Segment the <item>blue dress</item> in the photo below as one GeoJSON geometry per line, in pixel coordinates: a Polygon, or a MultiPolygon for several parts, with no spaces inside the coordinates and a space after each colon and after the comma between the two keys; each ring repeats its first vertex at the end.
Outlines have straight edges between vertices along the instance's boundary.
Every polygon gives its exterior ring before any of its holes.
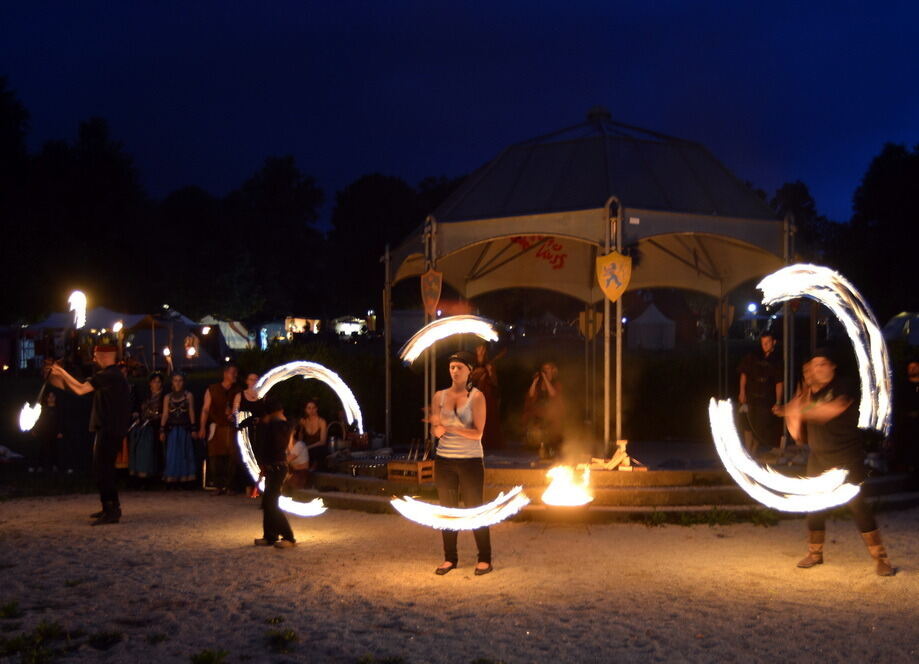
{"type": "Polygon", "coordinates": [[[180,394],[171,393],[168,398],[167,431],[165,468],[162,476],[165,482],[183,482],[195,480],[196,468],[194,447],[191,435],[191,422],[189,408],[190,393],[186,391],[180,394]]]}
{"type": "Polygon", "coordinates": [[[162,392],[150,396],[141,406],[141,421],[128,433],[129,443],[129,466],[130,474],[139,477],[150,477],[159,475],[162,456],[159,438],[160,425],[163,400],[162,392]]]}

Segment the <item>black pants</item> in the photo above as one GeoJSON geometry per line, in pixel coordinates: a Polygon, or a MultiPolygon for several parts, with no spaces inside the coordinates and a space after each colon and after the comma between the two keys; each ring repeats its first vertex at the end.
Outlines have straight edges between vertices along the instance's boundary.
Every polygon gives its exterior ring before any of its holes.
{"type": "MultiPolygon", "coordinates": [[[[846,468],[849,472],[847,478],[848,482],[859,484],[865,480],[864,456],[858,449],[841,455],[828,455],[822,456],[811,451],[808,461],[807,470],[807,476],[816,476],[832,468],[846,468]]],[[[856,526],[861,533],[871,532],[877,529],[877,525],[871,509],[864,499],[861,491],[848,504],[851,513],[856,526]]],[[[807,530],[824,531],[827,511],[809,513],[807,517],[807,530]]]]}
{"type": "Polygon", "coordinates": [[[265,476],[265,489],[262,500],[263,520],[263,538],[269,541],[275,541],[279,538],[294,541],[294,536],[286,516],[278,504],[283,484],[287,474],[286,465],[269,469],[265,476]]]}
{"type": "Polygon", "coordinates": [[[225,490],[230,488],[233,470],[233,458],[231,454],[225,455],[210,455],[207,460],[208,474],[212,483],[215,488],[225,490]]]}
{"type": "Polygon", "coordinates": [[[123,436],[99,430],[95,435],[93,450],[93,475],[98,487],[103,507],[109,502],[119,505],[119,499],[116,484],[116,458],[121,449],[123,436]]]}
{"type": "MultiPolygon", "coordinates": [[[[453,459],[436,456],[435,477],[440,505],[450,507],[459,507],[460,498],[467,509],[483,505],[484,473],[484,464],[482,458],[453,459]]],[[[486,527],[473,530],[478,552],[478,562],[491,563],[491,546],[489,529],[486,527]]],[[[457,541],[457,530],[442,530],[445,561],[458,564],[457,541]]]]}
{"type": "Polygon", "coordinates": [[[755,439],[760,446],[767,450],[780,446],[782,431],[782,420],[771,412],[773,401],[750,400],[748,404],[748,410],[749,424],[755,439]]]}

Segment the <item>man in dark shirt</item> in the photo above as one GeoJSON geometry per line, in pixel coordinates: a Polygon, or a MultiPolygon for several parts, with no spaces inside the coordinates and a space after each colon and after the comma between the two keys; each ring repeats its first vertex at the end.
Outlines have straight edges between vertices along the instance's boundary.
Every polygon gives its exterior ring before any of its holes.
{"type": "MultiPolygon", "coordinates": [[[[806,472],[810,476],[816,476],[834,468],[845,468],[848,472],[847,481],[861,484],[865,479],[865,454],[862,434],[857,425],[858,419],[857,392],[850,384],[836,373],[836,365],[829,350],[821,349],[814,353],[803,369],[804,384],[793,399],[783,409],[790,435],[799,441],[805,433],[811,450],[806,472]]],[[[877,575],[890,576],[895,573],[881,539],[875,519],[861,492],[848,503],[853,519],[871,555],[875,559],[877,575]]],[[[822,563],[826,514],[821,512],[807,514],[808,555],[798,563],[798,567],[809,568],[822,563]]]]}
{"type": "Polygon", "coordinates": [[[116,365],[117,347],[109,346],[95,346],[93,353],[93,362],[101,368],[86,382],[79,381],[57,364],[52,367],[51,375],[61,380],[68,389],[79,395],[94,394],[89,429],[94,433],[93,458],[93,473],[99,489],[103,510],[92,515],[96,520],[91,525],[117,524],[122,514],[116,484],[116,473],[115,462],[130,425],[131,410],[130,389],[127,380],[116,365]]]}
{"type": "Polygon", "coordinates": [[[779,446],[782,433],[781,421],[773,412],[773,407],[781,403],[784,386],[783,366],[779,355],[776,351],[776,340],[771,332],[767,331],[760,336],[760,350],[752,352],[745,356],[738,368],[739,378],[739,404],[747,410],[749,427],[753,436],[747,442],[747,448],[754,454],[759,446],[763,446],[766,451],[779,446]]]}
{"type": "Polygon", "coordinates": [[[257,435],[256,459],[265,482],[262,504],[263,518],[263,537],[254,541],[256,546],[274,546],[278,548],[290,548],[297,544],[285,514],[279,507],[282,486],[287,475],[287,449],[291,439],[291,429],[284,414],[281,402],[269,397],[264,402],[265,414],[257,435]]]}

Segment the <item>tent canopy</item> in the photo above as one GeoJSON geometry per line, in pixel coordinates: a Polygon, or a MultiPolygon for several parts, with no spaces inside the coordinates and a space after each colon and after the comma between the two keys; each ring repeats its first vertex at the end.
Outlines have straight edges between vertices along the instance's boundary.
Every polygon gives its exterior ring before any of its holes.
{"type": "MultiPolygon", "coordinates": [[[[103,307],[96,307],[87,311],[85,329],[106,329],[111,330],[115,323],[121,321],[125,330],[130,330],[142,325],[146,326],[155,325],[159,327],[165,327],[166,323],[157,320],[148,314],[126,314],[113,311],[103,307]]],[[[74,326],[74,312],[57,312],[50,314],[44,321],[28,326],[27,330],[66,329],[74,326]]]]}
{"type": "Polygon", "coordinates": [[[616,216],[618,201],[623,247],[629,248],[635,262],[630,289],[662,287],[687,288],[720,297],[747,280],[769,273],[782,265],[784,226],[771,209],[700,144],[613,122],[605,111],[595,109],[583,124],[510,146],[474,173],[436,210],[428,222],[392,252],[395,282],[424,273],[426,266],[425,238],[430,242],[430,257],[452,287],[466,298],[505,288],[527,286],[562,292],[589,303],[603,299],[594,276],[594,258],[605,251],[610,216],[616,216]]]}

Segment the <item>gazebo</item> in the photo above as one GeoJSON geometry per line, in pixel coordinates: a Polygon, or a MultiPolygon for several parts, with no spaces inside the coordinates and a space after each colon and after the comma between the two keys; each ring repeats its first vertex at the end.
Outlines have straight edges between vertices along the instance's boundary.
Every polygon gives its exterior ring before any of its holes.
{"type": "MultiPolygon", "coordinates": [[[[596,279],[595,260],[615,250],[632,257],[633,267],[628,290],[667,287],[695,290],[722,300],[738,285],[773,271],[787,262],[789,221],[778,219],[771,208],[700,144],[613,121],[606,109],[594,108],[583,123],[512,145],[470,175],[424,224],[386,255],[386,308],[392,285],[434,269],[443,273],[443,280],[465,298],[507,288],[540,288],[567,294],[590,306],[604,300],[604,441],[609,451],[610,435],[611,341],[615,324],[616,439],[621,438],[621,297],[616,303],[616,316],[596,279]]],[[[387,374],[387,435],[390,431],[390,378],[387,374]]]]}

